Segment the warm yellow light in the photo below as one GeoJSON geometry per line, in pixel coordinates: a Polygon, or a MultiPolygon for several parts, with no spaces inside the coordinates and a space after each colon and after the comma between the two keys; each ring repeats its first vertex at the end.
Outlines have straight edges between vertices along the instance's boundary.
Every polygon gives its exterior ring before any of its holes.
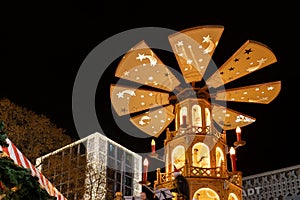
{"type": "Polygon", "coordinates": [[[241,129],[238,125],[236,128],[236,133],[241,133],[241,129]]]}
{"type": "Polygon", "coordinates": [[[152,139],[151,144],[153,147],[155,145],[155,141],[156,140],[152,139]]]}
{"type": "Polygon", "coordinates": [[[235,149],[232,147],[230,149],[230,154],[232,155],[236,153],[235,149]]]}
{"type": "Polygon", "coordinates": [[[148,160],[149,159],[145,158],[143,164],[144,166],[148,166],[149,164],[148,160]]]}

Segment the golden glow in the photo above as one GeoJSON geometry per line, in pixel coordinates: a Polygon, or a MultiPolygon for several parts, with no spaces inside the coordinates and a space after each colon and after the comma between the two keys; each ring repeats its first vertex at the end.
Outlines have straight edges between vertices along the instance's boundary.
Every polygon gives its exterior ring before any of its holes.
{"type": "Polygon", "coordinates": [[[187,124],[187,107],[182,107],[180,110],[180,123],[181,127],[182,125],[186,126],[187,124]]]}
{"type": "Polygon", "coordinates": [[[156,140],[152,139],[151,144],[153,146],[155,146],[155,141],[156,140]]]}
{"type": "Polygon", "coordinates": [[[204,74],[209,64],[214,51],[225,27],[221,26],[209,26],[211,27],[203,26],[199,27],[191,28],[176,33],[169,36],[169,41],[174,52],[181,71],[186,82],[188,83],[201,81],[204,74]]]}
{"type": "Polygon", "coordinates": [[[252,40],[248,40],[240,48],[213,74],[212,74],[208,80],[206,80],[206,84],[215,88],[225,84],[233,81],[239,78],[249,74],[272,64],[273,63],[278,62],[273,52],[266,46],[258,42],[252,40]],[[251,56],[247,53],[244,52],[247,51],[252,50],[255,49],[254,51],[251,51],[251,56]],[[219,75],[222,71],[222,76],[219,75]],[[237,57],[239,61],[236,62],[237,57]],[[231,68],[233,70],[227,70],[231,68]]]}
{"type": "Polygon", "coordinates": [[[216,147],[216,160],[217,164],[216,162],[216,167],[220,167],[222,163],[223,161],[224,163],[224,154],[220,147],[216,147]]]}
{"type": "Polygon", "coordinates": [[[163,63],[151,49],[145,41],[142,41],[137,44],[130,50],[126,53],[120,62],[115,73],[116,77],[144,85],[164,90],[169,92],[175,90],[173,89],[181,83],[173,74],[166,65],[163,64],[163,63]]]}
{"type": "Polygon", "coordinates": [[[173,112],[174,108],[174,106],[172,105],[168,105],[168,106],[157,108],[159,109],[149,109],[151,110],[134,116],[130,118],[130,120],[133,124],[134,125],[142,131],[147,134],[157,138],[173,120],[175,116],[173,112]]]}
{"type": "Polygon", "coordinates": [[[209,188],[202,188],[198,190],[194,193],[193,198],[193,200],[220,200],[220,199],[217,193],[213,190],[209,188]]]}
{"type": "Polygon", "coordinates": [[[238,198],[234,193],[230,193],[228,197],[228,200],[238,200],[238,198]]]}
{"type": "Polygon", "coordinates": [[[206,126],[210,126],[211,125],[211,121],[210,110],[207,108],[205,108],[205,116],[206,126]]]}
{"type": "Polygon", "coordinates": [[[243,127],[252,123],[255,122],[256,119],[248,115],[243,114],[239,112],[223,106],[217,104],[213,104],[212,113],[213,113],[212,116],[213,120],[224,130],[231,130],[236,129],[237,126],[243,127]]]}
{"type": "Polygon", "coordinates": [[[184,166],[185,160],[185,148],[183,146],[179,145],[175,147],[172,152],[172,162],[175,166],[178,169],[184,166]]]}
{"type": "Polygon", "coordinates": [[[127,114],[134,113],[142,111],[145,111],[151,108],[160,107],[163,105],[166,105],[170,103],[168,97],[169,99],[169,94],[166,92],[157,92],[145,89],[139,89],[134,87],[126,86],[115,85],[113,84],[110,88],[110,96],[112,104],[112,105],[119,116],[122,116],[127,114]]]}
{"type": "Polygon", "coordinates": [[[206,144],[199,142],[194,145],[192,149],[193,155],[193,166],[197,167],[206,168],[210,168],[210,152],[208,146],[206,144]]]}
{"type": "Polygon", "coordinates": [[[148,166],[149,164],[149,162],[147,158],[145,158],[143,164],[144,166],[148,166]]]}
{"type": "Polygon", "coordinates": [[[232,155],[236,153],[235,148],[231,147],[230,150],[230,155],[232,155]]]}
{"type": "Polygon", "coordinates": [[[238,125],[236,128],[236,133],[241,133],[241,129],[238,125]]]}
{"type": "Polygon", "coordinates": [[[271,82],[259,84],[240,87],[223,90],[218,91],[216,94],[216,100],[226,101],[241,102],[247,102],[263,104],[267,104],[273,101],[278,95],[281,89],[281,81],[273,81],[275,82],[271,82]]]}
{"type": "Polygon", "coordinates": [[[202,118],[201,107],[198,105],[193,105],[192,110],[192,116],[193,126],[203,127],[202,126],[202,118]]]}

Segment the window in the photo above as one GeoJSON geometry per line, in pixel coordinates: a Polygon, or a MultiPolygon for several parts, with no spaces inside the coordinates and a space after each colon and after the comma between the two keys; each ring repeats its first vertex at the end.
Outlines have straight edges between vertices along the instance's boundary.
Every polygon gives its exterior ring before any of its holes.
{"type": "Polygon", "coordinates": [[[210,110],[207,108],[205,108],[205,122],[206,126],[210,126],[211,125],[211,121],[210,110]]]}
{"type": "Polygon", "coordinates": [[[123,194],[127,192],[129,196],[132,195],[133,186],[133,180],[134,172],[133,174],[134,159],[133,155],[129,153],[120,147],[112,143],[108,143],[107,169],[107,187],[108,191],[113,193],[113,194],[117,191],[123,191],[123,194]]]}
{"type": "Polygon", "coordinates": [[[86,142],[83,142],[79,144],[78,147],[78,154],[86,154],[86,142]]]}
{"type": "MultiPolygon", "coordinates": [[[[172,162],[175,166],[178,169],[184,166],[185,160],[185,148],[181,145],[179,145],[173,149],[172,154],[172,162]]],[[[172,167],[174,167],[173,165],[172,167]]]]}
{"type": "Polygon", "coordinates": [[[111,169],[112,168],[107,168],[107,177],[113,179],[115,179],[115,170],[111,169]]]}
{"type": "Polygon", "coordinates": [[[121,173],[119,172],[117,172],[117,174],[116,178],[117,182],[121,182],[121,173]]]}
{"type": "Polygon", "coordinates": [[[109,143],[108,144],[108,155],[114,157],[115,157],[115,148],[113,144],[109,143]]]}
{"type": "Polygon", "coordinates": [[[209,188],[200,188],[202,189],[198,189],[195,193],[194,192],[193,199],[202,200],[220,200],[219,195],[213,190],[209,188]]]}
{"type": "Polygon", "coordinates": [[[192,125],[195,126],[202,127],[202,122],[201,111],[201,107],[198,105],[193,105],[192,108],[192,125]]]}
{"type": "Polygon", "coordinates": [[[131,196],[132,194],[132,189],[128,187],[125,187],[125,196],[131,196]]]}
{"type": "Polygon", "coordinates": [[[133,159],[131,154],[127,153],[126,154],[126,164],[132,166],[132,163],[133,159]]]}
{"type": "Polygon", "coordinates": [[[185,127],[187,126],[187,108],[186,107],[182,107],[180,110],[180,126],[185,127]]]}
{"type": "Polygon", "coordinates": [[[228,197],[228,200],[238,200],[238,198],[234,193],[230,193],[228,197]]]}
{"type": "Polygon", "coordinates": [[[90,138],[92,139],[88,140],[88,149],[90,149],[90,150],[95,148],[95,145],[94,138],[90,138]]]}
{"type": "Polygon", "coordinates": [[[216,167],[220,167],[222,163],[223,161],[224,163],[224,154],[220,147],[217,147],[216,150],[216,167]]]}
{"type": "Polygon", "coordinates": [[[126,176],[125,179],[125,185],[131,187],[132,185],[132,178],[128,176],[126,176]]]}
{"type": "Polygon", "coordinates": [[[192,159],[193,161],[193,166],[204,168],[210,168],[210,152],[208,146],[206,144],[199,142],[194,145],[192,149],[193,155],[192,159]]]}
{"type": "Polygon", "coordinates": [[[117,146],[117,158],[118,160],[123,162],[124,158],[124,154],[123,156],[124,152],[121,148],[118,148],[117,146]]]}

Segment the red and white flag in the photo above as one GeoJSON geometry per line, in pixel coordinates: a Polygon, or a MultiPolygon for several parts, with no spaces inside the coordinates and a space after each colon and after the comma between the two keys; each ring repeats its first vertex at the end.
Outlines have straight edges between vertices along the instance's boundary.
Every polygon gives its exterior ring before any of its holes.
{"type": "Polygon", "coordinates": [[[30,169],[33,176],[37,176],[39,180],[40,185],[52,196],[58,197],[57,198],[57,200],[67,200],[52,184],[35,166],[31,163],[15,145],[7,138],[6,137],[6,142],[7,142],[9,146],[8,147],[4,147],[0,146],[0,151],[2,151],[6,153],[17,165],[30,169]]]}

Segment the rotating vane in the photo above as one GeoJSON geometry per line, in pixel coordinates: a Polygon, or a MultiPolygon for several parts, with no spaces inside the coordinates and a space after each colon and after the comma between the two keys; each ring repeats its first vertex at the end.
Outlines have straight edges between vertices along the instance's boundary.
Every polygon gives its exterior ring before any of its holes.
{"type": "Polygon", "coordinates": [[[195,87],[196,83],[203,81],[204,74],[209,66],[211,59],[220,39],[224,29],[224,26],[200,26],[181,31],[172,35],[168,38],[182,75],[184,83],[178,79],[169,67],[163,63],[145,41],[142,41],[137,44],[125,54],[116,69],[115,76],[128,82],[134,83],[140,87],[116,84],[111,84],[110,92],[110,96],[113,108],[119,116],[130,115],[130,120],[138,129],[151,136],[158,137],[168,126],[173,121],[175,116],[174,111],[176,104],[180,101],[174,93],[186,90],[181,86],[189,84],[191,90],[199,93],[204,92],[209,94],[209,98],[214,100],[212,104],[212,119],[224,130],[230,130],[248,125],[255,122],[255,118],[226,107],[215,102],[226,102],[226,101],[247,103],[268,104],[278,96],[281,88],[281,82],[277,81],[228,89],[222,89],[224,85],[272,64],[277,61],[275,56],[271,50],[264,44],[251,40],[246,41],[235,53],[206,80],[204,86],[200,87],[195,87]]]}

